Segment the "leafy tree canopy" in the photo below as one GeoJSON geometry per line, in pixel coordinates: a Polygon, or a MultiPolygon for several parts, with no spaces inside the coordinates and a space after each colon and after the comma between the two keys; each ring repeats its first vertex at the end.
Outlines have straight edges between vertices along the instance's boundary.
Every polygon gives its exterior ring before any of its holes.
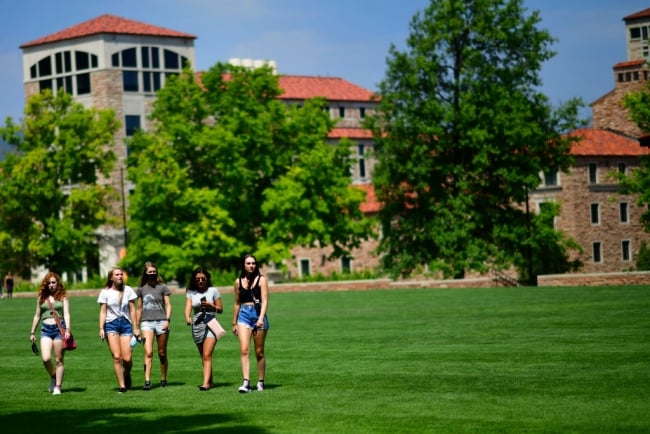
{"type": "Polygon", "coordinates": [[[114,165],[115,157],[112,151],[113,135],[119,126],[112,111],[108,110],[87,109],[81,104],[73,102],[72,97],[62,92],[55,96],[48,90],[33,96],[27,102],[24,119],[20,125],[8,117],[4,127],[0,128],[0,135],[13,149],[0,164],[0,245],[3,251],[2,266],[25,275],[34,267],[42,266],[60,273],[79,271],[89,257],[97,257],[97,229],[108,220],[107,205],[116,192],[109,186],[98,182],[102,176],[108,176],[114,165]]]}
{"type": "Polygon", "coordinates": [[[261,262],[280,263],[291,256],[290,251],[293,246],[334,246],[334,256],[343,255],[369,235],[370,227],[359,208],[364,196],[360,190],[350,187],[351,144],[343,141],[333,145],[327,142],[327,134],[334,125],[321,99],[308,100],[301,106],[289,106],[278,99],[282,92],[270,68],[249,69],[218,63],[197,80],[191,70],[172,78],[160,92],[154,106],[151,132],[136,134],[128,145],[130,151],[128,176],[136,185],[129,209],[129,244],[125,265],[138,268],[147,260],[156,262],[165,275],[183,279],[195,265],[202,265],[218,270],[235,270],[243,253],[254,252],[261,262]]]}
{"type": "Polygon", "coordinates": [[[577,114],[582,102],[574,98],[555,110],[539,89],[542,83],[539,74],[542,64],[555,54],[549,48],[553,40],[547,31],[538,29],[540,19],[537,12],[527,15],[521,0],[432,0],[427,8],[412,18],[405,51],[390,47],[386,76],[379,86],[381,99],[378,113],[367,123],[374,131],[378,163],[372,176],[377,196],[384,205],[380,213],[382,236],[380,247],[385,267],[395,275],[407,275],[422,265],[442,272],[447,276],[459,276],[466,270],[485,271],[489,266],[506,267],[525,255],[533,243],[532,224],[524,206],[530,192],[540,184],[540,173],[567,169],[570,164],[570,139],[561,134],[581,125],[577,114]]]}

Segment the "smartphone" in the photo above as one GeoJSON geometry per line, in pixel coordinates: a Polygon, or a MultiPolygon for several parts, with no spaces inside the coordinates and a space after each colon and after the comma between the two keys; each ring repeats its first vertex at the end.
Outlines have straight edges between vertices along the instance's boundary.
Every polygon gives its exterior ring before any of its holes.
{"type": "Polygon", "coordinates": [[[201,297],[200,301],[203,302],[205,302],[207,300],[205,296],[203,297],[201,297]]]}

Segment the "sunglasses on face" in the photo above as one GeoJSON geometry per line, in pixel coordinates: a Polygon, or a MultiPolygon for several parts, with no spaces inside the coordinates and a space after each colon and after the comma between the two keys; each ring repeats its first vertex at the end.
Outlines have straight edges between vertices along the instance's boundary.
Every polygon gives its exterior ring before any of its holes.
{"type": "Polygon", "coordinates": [[[205,277],[199,277],[195,278],[195,281],[207,281],[207,278],[205,277]]]}

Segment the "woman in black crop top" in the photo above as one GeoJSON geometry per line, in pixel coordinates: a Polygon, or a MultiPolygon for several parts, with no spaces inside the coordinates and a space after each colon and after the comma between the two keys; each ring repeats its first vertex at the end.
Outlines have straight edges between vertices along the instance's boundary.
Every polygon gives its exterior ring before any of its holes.
{"type": "Polygon", "coordinates": [[[264,391],[265,361],[264,345],[269,326],[267,315],[269,289],[267,279],[260,273],[256,258],[252,255],[247,255],[243,258],[241,272],[234,285],[233,333],[239,338],[241,364],[243,379],[243,383],[239,390],[243,394],[251,391],[250,382],[250,342],[252,337],[254,343],[257,362],[258,380],[256,387],[258,391],[264,391]]]}

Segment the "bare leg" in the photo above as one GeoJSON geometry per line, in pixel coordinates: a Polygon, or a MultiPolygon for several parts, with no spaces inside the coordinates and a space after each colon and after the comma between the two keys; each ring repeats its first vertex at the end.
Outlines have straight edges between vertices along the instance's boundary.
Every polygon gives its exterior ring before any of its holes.
{"type": "Polygon", "coordinates": [[[266,364],[264,351],[265,341],[267,330],[262,329],[258,329],[253,338],[255,346],[255,350],[257,362],[258,376],[258,381],[264,381],[266,364]]]}
{"type": "Polygon", "coordinates": [[[167,351],[167,347],[169,332],[168,332],[161,335],[157,336],[158,358],[159,357],[161,372],[161,380],[165,381],[167,380],[168,364],[167,351]]]}
{"type": "Polygon", "coordinates": [[[242,375],[244,379],[250,379],[250,361],[249,357],[250,351],[250,343],[252,332],[252,330],[247,327],[243,325],[237,324],[237,335],[239,340],[240,346],[240,355],[242,375]]]}
{"type": "Polygon", "coordinates": [[[214,349],[216,345],[216,340],[213,338],[206,338],[203,343],[202,350],[203,381],[202,387],[208,389],[213,386],[212,363],[212,358],[214,349]]]}
{"type": "Polygon", "coordinates": [[[144,339],[144,377],[145,381],[151,381],[151,373],[153,354],[153,343],[154,331],[147,330],[142,332],[142,336],[144,339]]]}

